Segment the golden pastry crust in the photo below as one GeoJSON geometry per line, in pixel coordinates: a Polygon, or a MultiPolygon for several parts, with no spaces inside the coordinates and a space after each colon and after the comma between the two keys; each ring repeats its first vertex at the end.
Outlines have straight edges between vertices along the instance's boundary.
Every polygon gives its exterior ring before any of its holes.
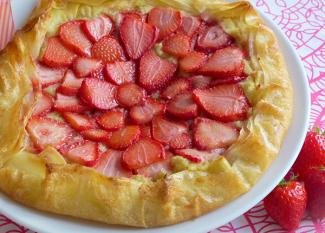
{"type": "Polygon", "coordinates": [[[249,190],[267,169],[278,153],[291,121],[292,109],[292,89],[289,77],[274,35],[263,23],[260,17],[249,3],[244,1],[229,3],[219,0],[208,1],[204,0],[131,0],[43,0],[34,11],[27,25],[17,33],[14,39],[0,55],[0,120],[7,124],[0,124],[0,189],[14,200],[31,207],[56,213],[108,223],[141,227],[149,227],[173,224],[193,218],[224,205],[249,190]],[[135,8],[142,11],[147,11],[154,6],[171,6],[195,15],[203,13],[220,21],[225,30],[235,38],[239,44],[248,50],[250,58],[245,65],[245,71],[249,76],[243,86],[252,106],[248,120],[244,122],[238,141],[229,148],[224,156],[217,159],[204,168],[193,171],[185,170],[155,181],[147,178],[134,177],[130,179],[105,177],[93,169],[66,163],[55,149],[49,147],[39,156],[23,151],[25,134],[24,128],[32,106],[28,105],[28,95],[32,90],[32,78],[36,76],[33,60],[37,59],[45,38],[56,33],[58,26],[68,20],[78,18],[93,18],[104,12],[113,15],[123,10],[135,8]]]}

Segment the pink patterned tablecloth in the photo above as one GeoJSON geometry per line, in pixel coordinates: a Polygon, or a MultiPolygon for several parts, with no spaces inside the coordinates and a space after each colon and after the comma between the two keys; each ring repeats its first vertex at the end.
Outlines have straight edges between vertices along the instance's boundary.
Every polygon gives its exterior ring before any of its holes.
{"type": "MultiPolygon", "coordinates": [[[[274,21],[283,31],[291,41],[295,47],[303,62],[307,73],[311,91],[312,107],[311,111],[310,126],[317,126],[325,130],[325,32],[325,0],[251,0],[252,3],[274,21]]],[[[261,233],[274,232],[286,232],[269,217],[265,211],[263,204],[260,203],[240,217],[225,225],[211,231],[211,233],[224,232],[240,233],[247,232],[261,233]]],[[[0,0],[0,49],[2,49],[11,38],[14,32],[14,22],[12,17],[10,5],[8,0],[0,0]]],[[[325,219],[313,222],[307,214],[301,223],[299,228],[293,232],[301,233],[310,232],[325,233],[325,219]]],[[[33,233],[24,227],[17,224],[0,213],[0,233],[33,233]]]]}

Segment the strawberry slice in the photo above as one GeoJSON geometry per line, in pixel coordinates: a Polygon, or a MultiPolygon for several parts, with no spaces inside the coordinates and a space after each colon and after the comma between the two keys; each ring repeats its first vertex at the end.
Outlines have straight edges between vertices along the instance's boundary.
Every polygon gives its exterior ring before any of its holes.
{"type": "Polygon", "coordinates": [[[126,167],[131,170],[135,169],[139,169],[147,166],[156,162],[163,160],[165,157],[164,149],[162,145],[158,142],[148,138],[141,138],[135,143],[129,147],[127,149],[123,154],[122,156],[123,162],[126,167]]]}
{"type": "Polygon", "coordinates": [[[175,10],[171,8],[164,8],[156,7],[152,9],[151,10],[148,15],[148,23],[154,26],[156,26],[159,30],[159,35],[158,37],[159,41],[163,40],[164,38],[177,30],[180,26],[182,21],[182,17],[180,12],[175,10]]]}
{"type": "Polygon", "coordinates": [[[147,125],[142,125],[140,126],[140,130],[141,132],[140,137],[145,137],[152,138],[151,133],[151,126],[147,125]]]}
{"type": "Polygon", "coordinates": [[[105,63],[112,63],[118,61],[124,61],[125,57],[124,52],[122,47],[116,39],[110,36],[105,36],[93,45],[92,50],[91,49],[93,57],[101,60],[105,63]]]}
{"type": "Polygon", "coordinates": [[[43,150],[46,146],[50,145],[58,149],[59,148],[72,137],[73,130],[66,124],[52,119],[40,117],[34,117],[29,119],[26,129],[31,139],[35,145],[38,149],[43,150]]]}
{"type": "Polygon", "coordinates": [[[208,75],[217,78],[226,78],[230,76],[242,76],[243,74],[244,65],[243,61],[243,53],[239,48],[231,47],[226,47],[228,48],[221,49],[216,51],[208,60],[197,72],[204,75],[208,75]]]}
{"type": "Polygon", "coordinates": [[[165,112],[166,106],[165,104],[161,103],[159,103],[153,99],[147,99],[144,104],[132,107],[130,110],[130,116],[133,122],[135,122],[137,124],[145,124],[150,122],[155,115],[163,114],[165,112]]]}
{"type": "Polygon", "coordinates": [[[87,38],[82,29],[82,25],[84,24],[84,20],[72,20],[74,21],[69,21],[61,25],[59,31],[60,37],[65,46],[66,46],[77,53],[78,54],[82,56],[90,56],[91,54],[91,49],[92,45],[91,41],[87,38]]]}
{"type": "Polygon", "coordinates": [[[91,71],[90,78],[95,78],[100,80],[104,80],[105,79],[104,72],[104,67],[103,67],[100,69],[96,70],[92,72],[91,71]]]}
{"type": "Polygon", "coordinates": [[[115,100],[116,86],[109,83],[108,82],[93,78],[85,78],[79,90],[79,95],[82,100],[88,105],[95,108],[103,110],[108,110],[113,108],[117,106],[118,105],[115,100]]]}
{"type": "Polygon", "coordinates": [[[97,123],[103,128],[110,131],[114,131],[124,127],[124,123],[125,121],[124,116],[124,112],[120,111],[119,111],[114,110],[103,113],[103,114],[98,116],[97,119],[97,123]]]}
{"type": "Polygon", "coordinates": [[[83,31],[84,31],[90,40],[94,43],[101,39],[101,38],[110,34],[113,30],[113,22],[109,16],[105,15],[102,15],[98,17],[98,18],[90,20],[85,21],[85,22],[82,26],[83,31]]]}
{"type": "Polygon", "coordinates": [[[119,104],[124,107],[131,107],[136,105],[141,104],[146,96],[146,93],[144,89],[133,83],[126,83],[124,84],[123,84],[117,88],[116,98],[119,104]]]}
{"type": "Polygon", "coordinates": [[[215,50],[223,48],[229,46],[232,42],[232,38],[218,25],[213,25],[215,26],[204,27],[200,30],[197,42],[197,47],[199,50],[211,52],[215,51],[215,50]]]}
{"type": "Polygon", "coordinates": [[[52,108],[54,104],[54,101],[52,96],[44,92],[43,92],[38,99],[34,107],[33,108],[32,116],[36,116],[43,115],[49,112],[52,108]]]}
{"type": "Polygon", "coordinates": [[[43,65],[39,63],[36,63],[35,66],[36,66],[36,70],[37,76],[42,86],[42,88],[45,88],[54,84],[61,83],[62,80],[66,71],[67,70],[63,68],[57,69],[48,67],[43,65]]]}
{"type": "Polygon", "coordinates": [[[105,142],[109,139],[110,135],[110,133],[102,129],[90,129],[82,131],[79,133],[86,139],[97,142],[105,142]]]}
{"type": "Polygon", "coordinates": [[[58,150],[62,155],[64,155],[69,151],[74,148],[83,144],[85,141],[83,137],[81,135],[77,134],[74,131],[72,138],[71,138],[62,145],[58,150]]]}
{"type": "Polygon", "coordinates": [[[89,107],[85,105],[75,96],[68,96],[57,93],[56,100],[54,104],[54,107],[56,111],[63,112],[74,112],[79,113],[84,112],[89,110],[89,107]]]}
{"type": "Polygon", "coordinates": [[[196,103],[194,101],[191,93],[187,93],[179,94],[167,104],[167,112],[172,115],[176,117],[181,118],[186,120],[195,118],[198,114],[198,107],[196,103]]]}
{"type": "Polygon", "coordinates": [[[121,12],[117,14],[116,19],[116,24],[119,28],[122,22],[123,22],[125,18],[132,18],[138,20],[142,22],[146,22],[147,20],[147,15],[144,15],[137,11],[127,11],[125,12],[121,12]]]}
{"type": "Polygon", "coordinates": [[[100,156],[100,158],[96,164],[94,168],[100,173],[106,176],[111,177],[130,177],[132,176],[132,172],[123,167],[121,161],[122,163],[122,152],[120,151],[113,150],[109,149],[100,156]]]}
{"type": "Polygon", "coordinates": [[[189,91],[191,88],[191,81],[187,78],[180,78],[174,81],[162,92],[161,97],[167,99],[173,99],[176,95],[189,91]]]}
{"type": "Polygon", "coordinates": [[[95,165],[98,159],[99,155],[98,143],[93,142],[89,141],[85,141],[84,143],[73,148],[63,155],[67,158],[67,159],[78,164],[91,167],[95,165]]]}
{"type": "Polygon", "coordinates": [[[192,139],[188,133],[182,133],[169,142],[169,144],[170,148],[175,150],[176,149],[183,149],[191,147],[192,143],[192,139]]]}
{"type": "Polygon", "coordinates": [[[117,62],[109,64],[106,65],[104,71],[105,79],[110,82],[117,85],[122,85],[120,84],[131,82],[135,82],[136,67],[135,62],[131,61],[126,61],[128,62],[117,62]]]}
{"type": "Polygon", "coordinates": [[[203,89],[207,88],[211,84],[212,78],[208,76],[196,75],[198,76],[193,76],[189,78],[191,81],[192,85],[194,89],[203,89]]]}
{"type": "Polygon", "coordinates": [[[195,52],[190,52],[181,59],[180,58],[179,65],[181,69],[182,70],[186,72],[194,72],[198,70],[207,62],[208,58],[206,54],[205,53],[195,52]]]}
{"type": "Polygon", "coordinates": [[[139,126],[131,125],[127,126],[126,126],[116,131],[112,132],[110,137],[106,142],[106,144],[110,147],[114,149],[124,149],[131,145],[131,144],[139,138],[141,132],[139,126]]]}
{"type": "Polygon", "coordinates": [[[222,147],[227,147],[234,143],[237,139],[239,135],[238,131],[235,127],[219,122],[206,118],[197,118],[194,123],[194,143],[197,148],[203,150],[210,150],[222,147]]]}
{"type": "Polygon", "coordinates": [[[67,70],[62,83],[60,87],[58,87],[57,91],[65,95],[72,96],[76,95],[78,92],[79,88],[80,88],[83,81],[83,79],[81,78],[77,78],[75,75],[71,70],[67,70]]]}
{"type": "Polygon", "coordinates": [[[75,60],[73,64],[73,69],[78,78],[85,77],[91,75],[91,73],[96,72],[96,70],[98,70],[102,69],[103,65],[102,65],[101,61],[92,58],[80,57],[75,60]]]}
{"type": "Polygon", "coordinates": [[[190,37],[194,36],[195,33],[198,32],[199,29],[201,24],[201,20],[197,17],[191,16],[182,16],[182,22],[180,26],[180,31],[186,35],[190,37]]]}
{"type": "Polygon", "coordinates": [[[248,77],[246,76],[230,76],[230,77],[218,79],[214,79],[210,85],[210,86],[214,87],[213,86],[224,84],[233,84],[243,81],[248,77]]]}
{"type": "Polygon", "coordinates": [[[140,71],[139,82],[142,87],[149,91],[153,91],[163,87],[168,83],[176,71],[177,65],[167,60],[163,59],[156,55],[154,51],[149,51],[140,59],[140,71]]]}
{"type": "Polygon", "coordinates": [[[197,163],[214,160],[215,159],[221,155],[223,152],[224,154],[224,149],[218,149],[210,151],[202,151],[194,149],[182,149],[180,150],[176,150],[175,152],[176,154],[185,158],[193,162],[197,163]]]}
{"type": "Polygon", "coordinates": [[[70,112],[65,112],[61,114],[63,115],[62,116],[69,125],[74,129],[78,131],[80,131],[97,128],[96,121],[90,117],[91,116],[76,113],[70,112]]]}
{"type": "Polygon", "coordinates": [[[65,47],[59,37],[52,37],[47,40],[47,41],[45,50],[42,58],[42,62],[47,65],[54,68],[66,67],[71,65],[76,56],[77,55],[65,47]]]}
{"type": "Polygon", "coordinates": [[[123,21],[120,28],[120,35],[125,47],[126,52],[131,59],[137,59],[141,57],[147,50],[151,48],[152,45],[155,38],[155,34],[156,28],[153,26],[139,20],[134,17],[126,17],[123,21]]]}
{"type": "Polygon", "coordinates": [[[224,84],[226,85],[221,85],[210,88],[209,89],[201,90],[198,89],[193,91],[195,101],[208,113],[216,119],[222,121],[226,122],[246,119],[250,105],[246,96],[241,86],[237,84],[224,84]]]}
{"type": "Polygon", "coordinates": [[[181,33],[177,33],[177,34],[172,35],[167,38],[163,41],[163,51],[176,57],[183,57],[189,53],[191,49],[191,39],[190,37],[186,35],[181,33]]]}

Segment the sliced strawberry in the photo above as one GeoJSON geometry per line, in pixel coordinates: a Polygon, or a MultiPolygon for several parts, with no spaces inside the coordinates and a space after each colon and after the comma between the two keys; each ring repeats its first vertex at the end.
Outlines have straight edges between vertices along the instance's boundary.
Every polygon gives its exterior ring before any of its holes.
{"type": "Polygon", "coordinates": [[[172,140],[169,142],[170,148],[175,150],[176,149],[183,149],[191,147],[192,141],[192,140],[189,134],[187,133],[183,133],[176,137],[172,140]]]}
{"type": "Polygon", "coordinates": [[[80,89],[79,90],[79,95],[82,100],[88,105],[95,108],[103,110],[108,110],[113,108],[117,106],[118,105],[115,100],[116,86],[109,83],[108,82],[93,78],[86,78],[83,82],[80,89]]]}
{"type": "Polygon", "coordinates": [[[228,48],[221,49],[216,51],[208,60],[198,71],[200,74],[212,76],[216,78],[226,78],[230,76],[242,76],[243,74],[244,65],[243,61],[243,53],[239,48],[231,47],[226,47],[228,48]]]}
{"type": "Polygon", "coordinates": [[[127,149],[123,154],[123,157],[122,157],[124,165],[130,170],[142,168],[159,161],[163,160],[165,157],[164,149],[162,145],[158,142],[148,138],[141,138],[135,143],[129,147],[127,149]]]}
{"type": "Polygon", "coordinates": [[[186,72],[194,72],[198,70],[207,62],[208,58],[206,54],[205,53],[195,52],[190,52],[181,59],[180,58],[179,65],[181,69],[182,70],[186,72]]]}
{"type": "Polygon", "coordinates": [[[81,135],[77,134],[74,132],[72,137],[61,146],[58,150],[62,155],[64,155],[69,151],[74,148],[83,144],[84,144],[85,140],[84,139],[81,135]]]}
{"type": "Polygon", "coordinates": [[[182,22],[180,26],[180,31],[186,35],[190,37],[194,36],[194,35],[199,29],[201,24],[201,20],[197,17],[193,16],[182,16],[182,22]]]}
{"type": "Polygon", "coordinates": [[[90,78],[95,78],[100,80],[104,80],[105,78],[104,71],[104,67],[103,67],[100,69],[96,70],[92,72],[91,71],[90,78]]]}
{"type": "Polygon", "coordinates": [[[194,125],[194,143],[197,148],[203,150],[210,150],[222,147],[227,147],[234,143],[237,139],[239,135],[238,131],[235,127],[219,122],[205,118],[196,118],[194,125]]]}
{"type": "Polygon", "coordinates": [[[186,35],[181,33],[177,33],[177,34],[172,35],[167,38],[163,41],[163,51],[172,55],[176,57],[183,57],[189,53],[191,49],[191,39],[190,37],[186,35]]]}
{"type": "Polygon", "coordinates": [[[71,138],[73,132],[71,128],[66,124],[52,119],[39,117],[34,117],[29,119],[26,129],[31,139],[37,148],[43,150],[46,146],[50,145],[58,149],[67,141],[71,138]]]}
{"type": "Polygon", "coordinates": [[[87,141],[84,142],[84,143],[73,148],[63,155],[67,158],[67,159],[73,162],[77,163],[81,165],[88,166],[90,167],[95,165],[98,159],[99,155],[98,143],[87,141]]]}
{"type": "Polygon", "coordinates": [[[119,28],[122,22],[123,22],[125,18],[132,18],[138,20],[142,22],[146,22],[147,18],[147,15],[144,15],[137,11],[128,11],[124,12],[121,12],[117,14],[116,19],[116,24],[119,28]]]}
{"type": "Polygon", "coordinates": [[[97,127],[96,122],[96,121],[89,116],[87,115],[70,112],[64,112],[63,114],[62,112],[62,116],[68,123],[72,128],[78,131],[93,129],[97,127]]]}
{"type": "Polygon", "coordinates": [[[135,62],[131,61],[126,61],[128,62],[117,62],[109,64],[106,65],[104,70],[105,78],[108,81],[114,83],[112,84],[120,85],[124,83],[133,82],[135,82],[136,67],[135,62]]]}
{"type": "Polygon", "coordinates": [[[197,48],[201,50],[206,51],[212,52],[218,49],[220,49],[229,46],[232,42],[232,38],[218,25],[213,25],[215,26],[204,27],[200,30],[197,42],[197,48]]]}
{"type": "Polygon", "coordinates": [[[90,108],[83,103],[75,96],[68,96],[57,93],[56,102],[55,100],[54,109],[60,112],[75,112],[79,113],[84,112],[89,110],[90,108]]]}
{"type": "Polygon", "coordinates": [[[67,70],[67,71],[64,77],[63,81],[61,85],[57,90],[59,92],[65,95],[72,96],[76,95],[78,92],[79,88],[80,88],[83,81],[83,79],[81,78],[77,78],[74,73],[70,70],[67,70]]]}
{"type": "Polygon", "coordinates": [[[139,138],[141,132],[139,126],[131,125],[130,125],[113,132],[112,132],[110,137],[106,142],[106,144],[110,147],[114,149],[124,149],[131,145],[131,144],[139,138]]]}
{"type": "Polygon", "coordinates": [[[155,32],[156,28],[153,26],[139,20],[133,17],[126,17],[123,21],[120,28],[120,35],[125,47],[126,52],[131,59],[137,59],[141,57],[148,49],[150,49],[154,39],[155,39],[155,32]]]}
{"type": "Polygon", "coordinates": [[[47,41],[45,50],[42,58],[42,62],[43,62],[47,65],[54,68],[70,66],[75,58],[76,58],[76,54],[71,51],[64,46],[61,41],[59,37],[52,37],[47,40],[47,41]]]}
{"type": "Polygon", "coordinates": [[[122,152],[120,151],[113,150],[109,149],[100,156],[100,158],[96,164],[94,168],[99,172],[104,175],[110,177],[131,177],[133,173],[122,166],[122,152]]]}
{"type": "Polygon", "coordinates": [[[194,102],[191,91],[187,93],[179,94],[167,104],[167,112],[173,116],[188,120],[188,119],[192,119],[197,116],[198,112],[198,107],[196,103],[194,102]]]}
{"type": "Polygon", "coordinates": [[[153,99],[147,99],[144,104],[132,107],[130,110],[130,116],[133,122],[137,123],[138,124],[145,124],[150,122],[155,115],[163,114],[165,112],[166,106],[165,104],[161,103],[159,103],[153,99]]]}
{"type": "Polygon", "coordinates": [[[39,96],[39,97],[34,107],[33,108],[32,116],[36,116],[43,115],[49,112],[52,108],[54,104],[54,101],[52,96],[44,92],[39,96]]]}
{"type": "Polygon", "coordinates": [[[133,83],[126,83],[124,84],[123,84],[117,88],[116,98],[119,104],[124,107],[131,107],[136,105],[141,104],[146,96],[146,93],[144,89],[133,83]]]}
{"type": "Polygon", "coordinates": [[[123,127],[124,127],[124,120],[125,122],[124,116],[124,112],[120,111],[112,110],[107,112],[106,112],[101,115],[100,114],[97,118],[97,123],[103,128],[107,130],[112,131],[117,130],[123,127]]]}
{"type": "Polygon", "coordinates": [[[248,77],[246,76],[230,76],[230,77],[218,79],[214,79],[210,85],[210,86],[214,87],[213,86],[224,84],[233,84],[243,81],[248,77]]]}
{"type": "Polygon", "coordinates": [[[216,158],[220,156],[224,151],[224,149],[218,149],[211,151],[202,151],[194,149],[183,149],[179,150],[176,150],[175,153],[193,162],[197,163],[214,160],[216,158]]]}
{"type": "Polygon", "coordinates": [[[36,69],[37,77],[41,84],[42,88],[45,88],[54,84],[60,83],[62,80],[66,71],[66,69],[64,68],[57,69],[55,68],[51,68],[38,63],[35,64],[36,69]]]}
{"type": "Polygon", "coordinates": [[[192,85],[194,89],[203,89],[207,88],[211,84],[212,78],[208,76],[196,75],[198,76],[193,76],[189,78],[191,81],[192,85]]]}
{"type": "Polygon", "coordinates": [[[105,142],[109,139],[110,135],[110,133],[102,129],[90,129],[82,131],[79,133],[86,139],[97,142],[105,142]]]}
{"type": "Polygon", "coordinates": [[[140,136],[143,137],[145,137],[152,138],[151,133],[151,126],[147,125],[142,125],[141,127],[140,125],[140,129],[141,133],[140,136]]]}
{"type": "Polygon", "coordinates": [[[101,60],[105,63],[112,63],[118,61],[124,61],[125,57],[124,52],[122,47],[116,39],[110,36],[105,36],[107,37],[104,37],[94,44],[91,51],[92,51],[92,55],[93,57],[101,60]]]}
{"type": "Polygon", "coordinates": [[[95,43],[103,37],[109,35],[113,30],[113,22],[109,16],[105,15],[102,15],[98,17],[98,18],[90,20],[85,21],[85,22],[82,26],[83,31],[84,31],[90,40],[95,43]]]}
{"type": "Polygon", "coordinates": [[[191,88],[191,81],[187,78],[180,78],[174,81],[162,92],[161,97],[167,99],[171,99],[175,97],[176,95],[189,91],[191,88]]]}
{"type": "Polygon", "coordinates": [[[61,25],[59,30],[60,30],[59,34],[62,41],[66,46],[77,53],[82,56],[90,56],[91,54],[91,49],[92,45],[91,41],[87,38],[82,29],[82,24],[84,24],[84,20],[72,20],[74,21],[69,21],[61,25]]]}
{"type": "Polygon", "coordinates": [[[91,58],[81,57],[75,60],[73,64],[73,69],[77,77],[85,77],[90,75],[97,70],[103,69],[102,68],[103,66],[100,60],[95,59],[91,58]]]}
{"type": "Polygon", "coordinates": [[[222,121],[226,122],[246,119],[250,105],[246,96],[241,86],[237,84],[227,84],[223,85],[219,85],[208,89],[202,90],[197,89],[193,91],[195,101],[208,113],[216,119],[222,121]]]}
{"type": "Polygon", "coordinates": [[[149,51],[141,58],[140,63],[140,73],[139,82],[142,87],[149,91],[153,91],[165,86],[170,80],[176,71],[177,67],[176,64],[173,63],[167,60],[163,59],[156,55],[154,51],[149,51]]]}
{"type": "Polygon", "coordinates": [[[156,7],[150,10],[148,17],[148,23],[152,25],[157,27],[159,30],[159,40],[163,40],[164,38],[177,30],[180,26],[182,22],[182,17],[180,12],[175,10],[171,8],[161,8],[156,7]]]}

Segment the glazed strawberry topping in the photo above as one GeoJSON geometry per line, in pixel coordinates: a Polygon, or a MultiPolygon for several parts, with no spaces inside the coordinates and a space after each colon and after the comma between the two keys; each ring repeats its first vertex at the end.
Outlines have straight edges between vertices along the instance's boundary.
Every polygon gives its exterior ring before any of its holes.
{"type": "Polygon", "coordinates": [[[42,93],[41,92],[34,107],[33,108],[32,116],[38,116],[43,115],[49,112],[52,108],[54,104],[54,101],[52,96],[45,92],[42,93]]]}
{"type": "Polygon", "coordinates": [[[168,103],[167,108],[167,112],[172,115],[179,118],[184,119],[186,120],[195,118],[198,114],[198,107],[196,103],[194,102],[193,97],[191,92],[187,92],[189,93],[180,94],[178,95],[168,103]]]}
{"type": "Polygon", "coordinates": [[[131,82],[135,82],[136,71],[136,67],[135,62],[131,61],[126,61],[128,62],[118,62],[107,64],[104,70],[105,78],[107,81],[117,85],[122,85],[120,84],[131,82]]]}
{"type": "Polygon", "coordinates": [[[102,67],[103,66],[100,60],[90,58],[80,57],[75,60],[73,64],[73,69],[78,78],[86,77],[90,75],[97,70],[100,70],[102,67]]]}
{"type": "Polygon", "coordinates": [[[110,133],[105,130],[101,129],[89,129],[87,130],[81,131],[80,133],[85,139],[97,142],[105,142],[109,139],[110,135],[110,133]]]}
{"type": "Polygon", "coordinates": [[[57,93],[56,99],[54,105],[54,109],[59,112],[72,112],[81,113],[86,111],[90,109],[89,106],[85,105],[80,99],[75,96],[71,96],[63,95],[59,93],[57,93]]]}
{"type": "Polygon", "coordinates": [[[187,53],[179,62],[180,69],[186,72],[194,72],[201,68],[206,62],[208,58],[206,54],[205,53],[197,52],[189,52],[191,53],[187,53]]]}
{"type": "Polygon", "coordinates": [[[146,95],[146,93],[144,89],[133,83],[127,83],[118,87],[116,95],[116,98],[119,104],[124,107],[131,107],[142,103],[146,95]]]}
{"type": "Polygon", "coordinates": [[[103,128],[109,131],[114,131],[124,127],[124,112],[120,111],[112,110],[113,111],[109,111],[102,114],[97,117],[97,123],[103,128]]]}
{"type": "Polygon", "coordinates": [[[101,39],[101,38],[110,34],[113,30],[113,23],[110,17],[105,15],[103,15],[95,19],[86,21],[82,26],[82,30],[83,29],[85,33],[92,42],[96,42],[101,39]]]}
{"type": "Polygon", "coordinates": [[[163,51],[165,51],[167,53],[177,57],[182,57],[188,54],[191,49],[191,38],[188,36],[181,33],[178,33],[171,36],[163,41],[163,51]]]}
{"type": "Polygon", "coordinates": [[[99,155],[98,144],[94,142],[89,141],[85,141],[79,145],[74,146],[73,148],[67,151],[64,155],[65,157],[71,161],[78,163],[85,166],[94,166],[96,163],[99,155]]]}
{"type": "Polygon", "coordinates": [[[141,132],[139,126],[132,125],[128,125],[116,131],[112,132],[109,138],[106,142],[106,143],[110,148],[117,149],[124,149],[128,147],[135,141],[139,138],[141,132]]]}
{"type": "Polygon", "coordinates": [[[175,97],[177,95],[186,92],[190,90],[192,85],[190,79],[186,78],[179,78],[174,81],[162,92],[161,97],[165,98],[166,99],[171,99],[175,97]]]}
{"type": "Polygon", "coordinates": [[[58,87],[57,91],[65,95],[71,96],[75,96],[78,92],[79,88],[80,88],[83,81],[83,78],[77,78],[73,72],[74,71],[68,70],[67,71],[64,77],[62,84],[58,87]]]}
{"type": "Polygon", "coordinates": [[[147,99],[144,104],[139,105],[135,106],[130,109],[130,117],[134,123],[139,124],[145,124],[151,122],[151,121],[155,115],[163,114],[165,112],[166,106],[164,103],[160,103],[156,101],[153,99],[147,99]]]}
{"type": "Polygon", "coordinates": [[[191,16],[183,16],[182,18],[182,22],[180,28],[181,32],[185,34],[190,37],[194,36],[195,34],[199,29],[201,24],[201,20],[197,17],[191,16]]]}
{"type": "Polygon", "coordinates": [[[69,125],[73,128],[78,131],[80,131],[97,128],[96,121],[90,116],[84,114],[80,114],[71,112],[64,112],[63,111],[62,116],[69,125]]]}
{"type": "Polygon", "coordinates": [[[60,83],[62,80],[65,74],[66,70],[65,68],[51,68],[46,66],[39,63],[36,63],[36,72],[37,78],[39,81],[42,87],[45,88],[54,84],[60,83]]]}
{"type": "Polygon", "coordinates": [[[105,36],[107,37],[104,37],[94,44],[91,51],[92,51],[92,55],[93,57],[103,61],[105,63],[112,63],[118,61],[123,61],[125,60],[125,56],[124,51],[122,47],[116,39],[110,36],[105,36]]]}

